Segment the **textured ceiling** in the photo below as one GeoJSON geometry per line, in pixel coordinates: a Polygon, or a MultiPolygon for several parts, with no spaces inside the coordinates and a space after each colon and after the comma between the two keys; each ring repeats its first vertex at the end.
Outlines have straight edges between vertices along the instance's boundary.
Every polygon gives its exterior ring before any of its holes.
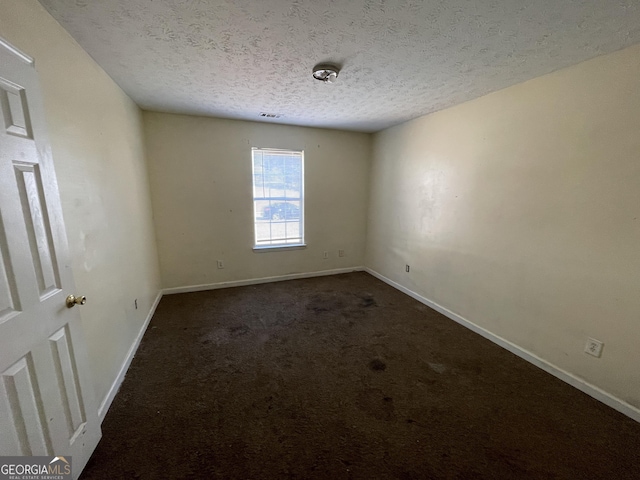
{"type": "Polygon", "coordinates": [[[376,131],[617,49],[640,42],[640,1],[634,0],[210,0],[40,0],[44,6],[143,109],[261,121],[260,112],[283,115],[269,122],[365,131],[376,131]],[[336,85],[319,83],[310,76],[313,65],[322,61],[331,61],[343,66],[336,85]]]}

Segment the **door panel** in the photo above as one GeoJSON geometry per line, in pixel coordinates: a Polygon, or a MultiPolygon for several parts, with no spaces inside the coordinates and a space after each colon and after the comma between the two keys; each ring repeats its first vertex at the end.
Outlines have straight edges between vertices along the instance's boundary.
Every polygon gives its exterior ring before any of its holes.
{"type": "Polygon", "coordinates": [[[0,324],[8,320],[20,312],[21,307],[17,291],[16,281],[8,251],[7,239],[5,232],[4,223],[0,214],[0,324]]]}
{"type": "Polygon", "coordinates": [[[27,231],[31,255],[38,284],[40,299],[43,300],[50,295],[60,289],[60,283],[59,274],[55,260],[55,254],[49,221],[46,211],[43,207],[44,201],[42,182],[38,165],[14,162],[14,166],[24,220],[27,231]]]}
{"type": "Polygon", "coordinates": [[[0,107],[2,108],[6,131],[9,134],[25,138],[32,139],[31,128],[29,117],[28,105],[24,88],[12,83],[5,79],[0,79],[0,107]]]}
{"type": "Polygon", "coordinates": [[[49,338],[54,365],[56,370],[57,382],[60,389],[60,394],[64,408],[65,418],[68,430],[68,438],[69,442],[73,443],[73,439],[79,435],[86,422],[86,418],[82,399],[80,395],[80,383],[75,362],[75,358],[68,330],[69,326],[67,325],[49,338]]]}
{"type": "Polygon", "coordinates": [[[68,294],[77,294],[71,270],[59,197],[45,126],[42,102],[33,65],[3,46],[5,42],[0,39],[0,405],[0,455],[42,455],[73,456],[74,476],[79,475],[100,438],[100,427],[88,367],[88,358],[83,338],[78,308],[66,308],[65,299],[68,294]]]}
{"type": "Polygon", "coordinates": [[[13,426],[13,434],[17,442],[22,455],[52,455],[51,440],[47,428],[47,424],[42,406],[43,400],[39,390],[32,357],[28,354],[13,365],[2,374],[4,390],[9,408],[7,413],[13,426]]]}

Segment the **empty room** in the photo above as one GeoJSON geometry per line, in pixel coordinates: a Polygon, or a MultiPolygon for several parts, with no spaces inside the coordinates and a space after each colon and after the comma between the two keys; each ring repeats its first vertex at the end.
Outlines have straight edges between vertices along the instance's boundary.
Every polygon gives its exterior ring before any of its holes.
{"type": "Polygon", "coordinates": [[[637,1],[465,0],[0,0],[0,478],[412,479],[640,479],[640,5],[637,1]]]}

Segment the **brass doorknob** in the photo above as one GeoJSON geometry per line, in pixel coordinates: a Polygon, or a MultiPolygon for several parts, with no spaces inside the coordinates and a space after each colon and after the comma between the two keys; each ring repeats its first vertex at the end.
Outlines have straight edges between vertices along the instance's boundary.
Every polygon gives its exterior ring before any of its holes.
{"type": "Polygon", "coordinates": [[[84,296],[80,296],[68,295],[66,299],[66,305],[69,309],[73,307],[77,304],[82,305],[86,304],[86,297],[84,296]]]}

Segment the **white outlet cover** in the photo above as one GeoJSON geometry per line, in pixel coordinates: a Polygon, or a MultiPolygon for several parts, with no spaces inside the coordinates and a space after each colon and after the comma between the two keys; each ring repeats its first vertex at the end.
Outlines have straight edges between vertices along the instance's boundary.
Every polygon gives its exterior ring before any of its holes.
{"type": "Polygon", "coordinates": [[[603,342],[592,338],[588,338],[585,347],[584,352],[597,358],[601,357],[603,346],[603,342]]]}

